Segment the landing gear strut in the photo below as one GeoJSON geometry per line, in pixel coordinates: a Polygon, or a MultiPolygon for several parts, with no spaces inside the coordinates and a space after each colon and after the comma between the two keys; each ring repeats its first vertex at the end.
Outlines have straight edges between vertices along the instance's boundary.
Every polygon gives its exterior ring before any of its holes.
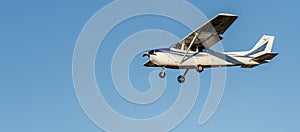
{"type": "Polygon", "coordinates": [[[190,69],[186,69],[186,70],[183,75],[178,76],[177,80],[178,80],[179,83],[184,83],[185,81],[185,77],[189,70],[190,69]]]}

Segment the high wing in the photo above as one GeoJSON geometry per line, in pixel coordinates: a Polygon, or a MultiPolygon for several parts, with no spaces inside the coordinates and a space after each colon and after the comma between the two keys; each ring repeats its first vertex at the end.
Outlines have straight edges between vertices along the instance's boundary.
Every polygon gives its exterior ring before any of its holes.
{"type": "Polygon", "coordinates": [[[203,25],[188,35],[180,41],[180,43],[184,43],[188,45],[190,45],[192,42],[192,46],[190,47],[201,49],[198,51],[200,51],[206,48],[207,49],[214,45],[218,42],[223,39],[220,35],[222,35],[238,17],[237,15],[221,13],[222,14],[219,14],[203,25]]]}

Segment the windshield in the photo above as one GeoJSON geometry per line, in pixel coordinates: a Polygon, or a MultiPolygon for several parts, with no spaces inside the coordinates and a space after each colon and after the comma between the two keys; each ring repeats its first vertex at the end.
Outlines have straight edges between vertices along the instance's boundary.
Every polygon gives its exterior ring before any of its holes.
{"type": "MultiPolygon", "coordinates": [[[[173,45],[169,48],[172,48],[180,50],[182,49],[182,45],[183,46],[183,50],[186,51],[188,49],[188,45],[180,43],[177,43],[173,45]]],[[[198,46],[192,46],[190,50],[191,51],[198,52],[198,46]]]]}
{"type": "Polygon", "coordinates": [[[182,44],[181,43],[177,43],[173,45],[172,44],[171,48],[178,49],[180,50],[182,46],[182,44]]]}

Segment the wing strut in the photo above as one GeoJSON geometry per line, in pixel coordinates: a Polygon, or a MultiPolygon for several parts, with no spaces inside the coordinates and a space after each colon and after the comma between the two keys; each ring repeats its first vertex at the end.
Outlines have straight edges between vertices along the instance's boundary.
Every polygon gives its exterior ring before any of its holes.
{"type": "Polygon", "coordinates": [[[183,58],[182,58],[181,62],[182,64],[185,58],[186,58],[187,54],[194,43],[198,35],[198,33],[196,32],[194,37],[189,46],[185,53],[183,58]]]}

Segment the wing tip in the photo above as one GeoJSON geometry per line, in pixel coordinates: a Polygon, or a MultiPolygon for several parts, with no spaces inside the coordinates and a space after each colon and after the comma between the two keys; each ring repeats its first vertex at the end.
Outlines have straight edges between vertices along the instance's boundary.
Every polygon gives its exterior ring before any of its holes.
{"type": "Polygon", "coordinates": [[[267,37],[275,37],[275,35],[265,34],[262,36],[267,37]]]}
{"type": "Polygon", "coordinates": [[[228,13],[219,13],[219,15],[226,16],[238,17],[239,16],[234,14],[228,13]]]}

